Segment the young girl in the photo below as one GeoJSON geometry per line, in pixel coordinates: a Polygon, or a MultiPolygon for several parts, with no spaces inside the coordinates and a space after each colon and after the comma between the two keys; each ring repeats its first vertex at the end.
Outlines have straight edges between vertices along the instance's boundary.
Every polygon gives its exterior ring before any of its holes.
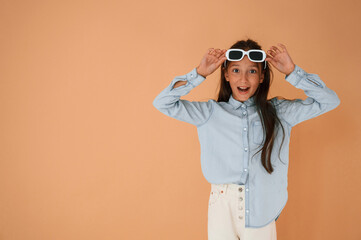
{"type": "Polygon", "coordinates": [[[335,108],[340,104],[340,100],[334,91],[328,88],[318,75],[309,73],[294,64],[285,46],[279,43],[279,47],[273,46],[265,53],[257,42],[250,39],[236,42],[228,51],[210,48],[198,66],[185,75],[175,77],[170,84],[154,99],[153,104],[159,111],[170,117],[196,125],[201,148],[201,167],[205,178],[211,185],[208,210],[208,240],[272,240],[277,238],[275,222],[284,208],[288,198],[287,185],[288,160],[291,129],[297,124],[325,113],[335,108]],[[206,102],[180,100],[181,96],[188,94],[192,89],[202,83],[214,71],[221,65],[220,88],[217,101],[212,99],[206,102]],[[268,94],[273,75],[270,64],[285,75],[285,80],[295,87],[303,90],[308,97],[304,100],[300,99],[291,100],[277,97],[267,99],[268,94]]]}

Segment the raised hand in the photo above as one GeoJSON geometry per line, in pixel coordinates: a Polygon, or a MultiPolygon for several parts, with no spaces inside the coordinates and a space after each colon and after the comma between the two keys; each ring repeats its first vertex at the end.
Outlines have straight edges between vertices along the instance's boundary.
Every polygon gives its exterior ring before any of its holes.
{"type": "Polygon", "coordinates": [[[279,71],[287,75],[288,75],[294,71],[295,65],[292,60],[284,44],[278,43],[280,49],[275,46],[271,46],[270,50],[267,51],[267,56],[265,60],[269,62],[274,67],[279,71]]]}
{"type": "Polygon", "coordinates": [[[203,57],[197,69],[198,74],[202,75],[202,76],[206,77],[215,71],[226,59],[225,53],[227,50],[225,49],[221,50],[219,49],[209,48],[207,52],[203,57]]]}

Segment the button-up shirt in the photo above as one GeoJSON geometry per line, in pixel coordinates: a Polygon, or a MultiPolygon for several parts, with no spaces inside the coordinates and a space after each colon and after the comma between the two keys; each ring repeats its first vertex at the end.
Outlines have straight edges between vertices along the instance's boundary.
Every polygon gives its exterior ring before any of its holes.
{"type": "Polygon", "coordinates": [[[232,183],[245,185],[245,205],[246,209],[245,226],[256,228],[262,227],[277,219],[286,204],[288,197],[287,187],[288,183],[287,179],[290,135],[292,127],[306,120],[314,118],[335,108],[340,104],[340,100],[335,92],[326,86],[317,74],[308,74],[296,64],[294,71],[284,78],[295,87],[303,90],[308,97],[304,100],[300,99],[291,100],[274,98],[268,100],[274,106],[285,131],[285,138],[281,150],[279,150],[283,134],[281,127],[276,128],[277,134],[271,156],[271,161],[274,171],[270,174],[266,171],[261,162],[261,151],[254,155],[263,145],[265,136],[260,117],[257,112],[253,97],[243,102],[238,101],[231,94],[227,102],[218,102],[212,99],[205,101],[191,101],[179,99],[205,80],[205,77],[198,74],[195,68],[185,75],[175,77],[167,87],[157,95],[153,102],[153,106],[166,115],[196,126],[201,149],[201,167],[203,175],[209,183],[220,184],[232,183]],[[175,88],[174,84],[179,81],[187,81],[185,85],[175,88]]]}

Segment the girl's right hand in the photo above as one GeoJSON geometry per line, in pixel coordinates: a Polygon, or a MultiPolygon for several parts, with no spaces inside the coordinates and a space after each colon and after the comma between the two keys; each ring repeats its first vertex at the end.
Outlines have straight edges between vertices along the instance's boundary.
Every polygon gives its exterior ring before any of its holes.
{"type": "Polygon", "coordinates": [[[215,71],[226,59],[225,53],[227,50],[225,49],[221,50],[219,49],[209,48],[207,52],[202,59],[201,62],[197,68],[197,73],[203,76],[204,77],[206,77],[215,71]]]}

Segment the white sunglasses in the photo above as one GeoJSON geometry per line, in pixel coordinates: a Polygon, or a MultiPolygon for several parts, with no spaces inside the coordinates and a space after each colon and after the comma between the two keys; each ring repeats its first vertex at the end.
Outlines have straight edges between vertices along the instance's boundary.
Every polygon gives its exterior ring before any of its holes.
{"type": "Polygon", "coordinates": [[[266,60],[265,62],[266,54],[263,50],[255,49],[251,49],[247,51],[245,51],[241,49],[228,49],[226,52],[226,56],[227,60],[224,62],[224,67],[226,67],[226,62],[228,60],[231,61],[238,61],[242,60],[245,55],[247,55],[250,61],[255,62],[261,62],[265,61],[264,69],[265,67],[266,69],[266,60]]]}

